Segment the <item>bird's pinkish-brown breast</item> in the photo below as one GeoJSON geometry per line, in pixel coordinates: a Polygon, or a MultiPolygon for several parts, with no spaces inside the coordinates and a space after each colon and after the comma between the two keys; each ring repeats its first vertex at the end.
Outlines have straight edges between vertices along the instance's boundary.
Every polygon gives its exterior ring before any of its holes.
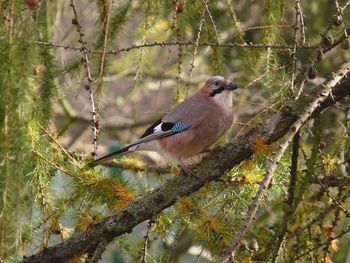
{"type": "MultiPolygon", "coordinates": [[[[188,158],[199,154],[206,150],[211,146],[228,130],[232,123],[233,117],[231,112],[223,112],[218,116],[216,111],[208,111],[205,115],[200,122],[196,123],[189,129],[181,133],[161,139],[160,139],[159,143],[162,149],[175,160],[179,160],[188,158]]],[[[214,104],[213,107],[217,107],[214,104]]]]}

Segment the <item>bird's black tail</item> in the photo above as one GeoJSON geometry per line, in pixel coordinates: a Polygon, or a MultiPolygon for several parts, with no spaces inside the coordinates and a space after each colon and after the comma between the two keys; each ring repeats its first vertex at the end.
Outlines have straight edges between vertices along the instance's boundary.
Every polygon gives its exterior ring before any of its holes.
{"type": "Polygon", "coordinates": [[[121,156],[129,153],[135,151],[138,147],[138,145],[131,145],[133,144],[126,146],[123,148],[117,151],[111,153],[102,157],[87,164],[88,167],[92,168],[98,165],[102,164],[119,156],[121,156]]]}

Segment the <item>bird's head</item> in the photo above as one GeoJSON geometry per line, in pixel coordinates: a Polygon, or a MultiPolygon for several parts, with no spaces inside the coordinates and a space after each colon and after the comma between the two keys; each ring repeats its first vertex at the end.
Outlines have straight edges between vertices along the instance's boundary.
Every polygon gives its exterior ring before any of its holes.
{"type": "Polygon", "coordinates": [[[226,94],[227,96],[227,92],[228,92],[232,91],[238,88],[237,84],[231,80],[226,78],[222,76],[214,76],[207,80],[203,89],[210,94],[211,98],[216,96],[226,94]]]}
{"type": "Polygon", "coordinates": [[[231,103],[232,101],[232,91],[238,88],[237,84],[231,80],[226,78],[222,76],[214,76],[207,80],[204,86],[201,91],[206,94],[213,99],[219,104],[223,105],[221,104],[231,103]]]}

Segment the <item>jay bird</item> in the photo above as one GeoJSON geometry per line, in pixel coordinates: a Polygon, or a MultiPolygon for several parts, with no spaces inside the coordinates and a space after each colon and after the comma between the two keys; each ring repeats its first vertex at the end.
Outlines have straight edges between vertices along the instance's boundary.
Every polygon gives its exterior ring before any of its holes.
{"type": "Polygon", "coordinates": [[[177,162],[186,173],[192,174],[191,170],[184,164],[184,160],[190,157],[206,152],[229,128],[233,122],[232,99],[232,91],[239,88],[234,82],[221,76],[214,76],[206,81],[205,85],[196,93],[178,105],[169,113],[149,127],[139,139],[119,150],[102,157],[89,163],[88,166],[93,167],[125,154],[136,151],[156,151],[167,158],[177,162]]]}

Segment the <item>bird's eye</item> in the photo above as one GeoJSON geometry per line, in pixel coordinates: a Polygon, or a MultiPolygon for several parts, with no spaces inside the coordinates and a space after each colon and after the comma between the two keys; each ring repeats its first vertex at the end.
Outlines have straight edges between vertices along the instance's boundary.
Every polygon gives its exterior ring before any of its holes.
{"type": "Polygon", "coordinates": [[[216,86],[219,86],[220,84],[220,80],[219,82],[218,80],[214,82],[215,87],[216,86]]]}

